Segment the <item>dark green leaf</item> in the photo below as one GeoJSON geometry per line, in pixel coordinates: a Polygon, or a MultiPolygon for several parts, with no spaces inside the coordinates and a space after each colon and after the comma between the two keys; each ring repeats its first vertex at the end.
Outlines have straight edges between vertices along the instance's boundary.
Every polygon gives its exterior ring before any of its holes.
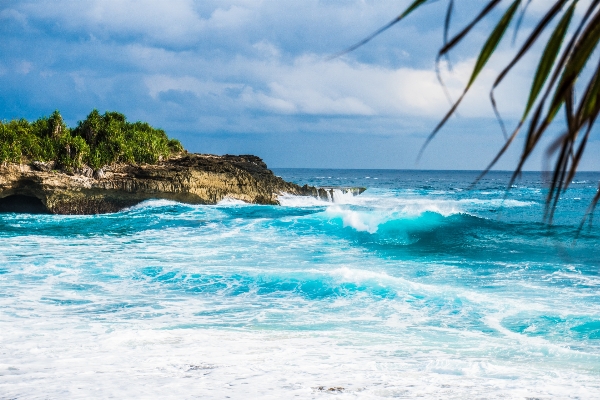
{"type": "Polygon", "coordinates": [[[446,44],[441,48],[438,54],[438,59],[445,54],[462,40],[478,22],[482,19],[498,5],[502,0],[491,0],[484,8],[475,19],[474,19],[460,32],[455,36],[446,44]]]}
{"type": "Polygon", "coordinates": [[[545,121],[547,125],[553,120],[564,102],[566,93],[570,90],[577,78],[581,73],[594,50],[597,46],[600,40],[600,11],[598,11],[584,30],[581,35],[567,61],[559,84],[554,94],[554,97],[545,121]]]}
{"type": "Polygon", "coordinates": [[[399,22],[411,13],[424,4],[430,0],[415,0],[406,10],[397,17],[367,37],[357,43],[342,51],[333,55],[327,58],[330,60],[336,58],[353,51],[367,43],[380,34],[399,22]]]}
{"type": "Polygon", "coordinates": [[[452,13],[453,12],[454,0],[450,0],[448,4],[448,6],[444,23],[444,32],[443,39],[444,47],[448,42],[448,35],[450,24],[452,13]]]}
{"type": "Polygon", "coordinates": [[[515,44],[519,29],[520,29],[523,19],[528,8],[532,0],[527,0],[527,2],[523,7],[515,26],[514,33],[512,41],[513,45],[515,44]]]}
{"type": "Polygon", "coordinates": [[[510,23],[521,1],[522,0],[515,0],[505,13],[498,24],[494,29],[484,45],[484,46],[479,55],[467,87],[470,87],[477,77],[497,47],[510,23]]]}
{"type": "MultiPolygon", "coordinates": [[[[502,119],[498,111],[494,95],[494,90],[502,81],[508,73],[529,50],[547,26],[558,13],[567,1],[568,0],[558,0],[555,4],[546,14],[538,24],[529,36],[517,54],[499,75],[496,80],[490,92],[490,99],[495,114],[500,124],[503,133],[506,139],[506,130],[502,119]]],[[[520,122],[519,127],[523,124],[520,122]]],[[[525,121],[523,117],[521,121],[525,121]]],[[[576,0],[573,6],[578,1],[576,0]]]]}
{"type": "Polygon", "coordinates": [[[421,6],[429,0],[415,0],[405,11],[396,18],[395,22],[397,22],[401,20],[417,9],[417,8],[421,6]]]}
{"type": "MultiPolygon", "coordinates": [[[[581,31],[587,26],[588,21],[596,7],[600,4],[600,0],[592,0],[578,26],[565,48],[561,57],[555,68],[549,83],[547,89],[538,105],[534,114],[530,122],[524,149],[520,157],[519,163],[512,176],[508,186],[510,187],[520,174],[523,166],[550,123],[549,119],[545,119],[539,124],[542,117],[542,112],[547,99],[555,85],[561,74],[577,41],[581,31]]],[[[525,122],[521,121],[520,125],[525,122]]]]}
{"type": "Polygon", "coordinates": [[[599,65],[585,92],[581,102],[579,112],[578,110],[578,115],[580,118],[580,124],[584,123],[589,117],[595,113],[599,106],[600,86],[600,65],[599,65]]]}
{"type": "MultiPolygon", "coordinates": [[[[515,0],[506,12],[487,40],[479,56],[470,79],[462,94],[442,120],[428,137],[421,149],[417,158],[418,160],[429,143],[441,128],[455,112],[462,100],[496,48],[503,36],[519,5],[522,0],[515,0]]],[[[486,10],[494,3],[493,1],[488,4],[486,10]]],[[[443,54],[440,50],[438,57],[443,54]]],[[[451,44],[447,44],[446,48],[451,44]]]]}
{"type": "Polygon", "coordinates": [[[555,62],[572,18],[577,1],[575,1],[563,16],[555,29],[544,50],[534,77],[529,97],[522,119],[526,118],[540,93],[550,73],[555,62]]]}

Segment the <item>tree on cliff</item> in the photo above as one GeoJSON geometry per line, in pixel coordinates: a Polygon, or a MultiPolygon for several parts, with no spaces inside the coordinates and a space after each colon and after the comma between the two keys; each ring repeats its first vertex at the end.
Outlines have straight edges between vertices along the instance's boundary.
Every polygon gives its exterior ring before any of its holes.
{"type": "MultiPolygon", "coordinates": [[[[546,198],[546,220],[551,222],[560,195],[566,190],[575,174],[600,111],[600,64],[585,69],[600,41],[600,0],[591,0],[586,2],[575,0],[547,0],[547,9],[510,61],[497,77],[491,89],[490,99],[507,141],[479,178],[488,172],[511,145],[523,127],[527,125],[525,141],[518,165],[512,176],[509,187],[519,175],[525,163],[555,121],[559,111],[564,110],[566,125],[561,135],[553,141],[547,153],[556,157],[550,182],[550,189],[546,198]],[[532,79],[528,98],[522,116],[514,129],[508,135],[496,108],[494,90],[540,38],[546,31],[550,34],[540,55],[536,71],[532,79]],[[591,78],[581,84],[577,84],[584,72],[591,71],[591,78]],[[581,14],[575,12],[579,6],[581,14]],[[579,94],[575,94],[576,84],[579,94]]],[[[461,30],[453,37],[447,37],[455,0],[449,0],[444,24],[444,42],[438,53],[436,64],[461,42],[483,18],[500,10],[499,19],[489,34],[478,56],[469,80],[462,94],[431,133],[423,146],[422,151],[455,112],[457,108],[502,40],[509,26],[514,22],[517,30],[532,0],[486,0],[480,12],[461,30]]],[[[370,36],[338,55],[352,51],[402,20],[417,9],[434,0],[415,0],[404,12],[370,36]]],[[[591,213],[600,199],[600,189],[592,200],[587,216],[591,213]]]]}
{"type": "Polygon", "coordinates": [[[54,111],[50,117],[42,117],[31,123],[24,119],[8,121],[0,121],[0,163],[8,162],[15,163],[38,161],[53,161],[56,167],[68,171],[72,171],[86,166],[96,170],[113,163],[140,163],[155,164],[161,160],[185,150],[177,139],[170,139],[163,130],[154,128],[145,122],[129,122],[123,114],[116,112],[107,112],[102,114],[94,110],[72,130],[66,125],[58,111],[54,111]]]}

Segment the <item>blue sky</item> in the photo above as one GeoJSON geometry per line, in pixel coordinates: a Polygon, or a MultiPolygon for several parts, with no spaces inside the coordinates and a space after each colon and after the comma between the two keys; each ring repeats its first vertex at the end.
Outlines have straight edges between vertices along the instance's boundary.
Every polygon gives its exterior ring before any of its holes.
{"type": "MultiPolygon", "coordinates": [[[[222,154],[252,153],[262,157],[272,167],[483,169],[504,141],[488,100],[489,85],[513,50],[508,43],[503,44],[458,113],[433,142],[417,165],[415,156],[427,136],[449,106],[435,77],[434,58],[442,40],[441,28],[446,2],[436,1],[351,54],[330,61],[326,59],[389,21],[409,3],[405,1],[277,0],[249,1],[156,1],[56,1],[0,1],[0,119],[37,118],[58,108],[72,127],[93,109],[122,111],[130,120],[145,120],[181,140],[189,151],[222,154]]],[[[443,73],[453,96],[458,96],[493,18],[485,22],[452,56],[453,70],[443,73]]],[[[519,115],[535,60],[527,59],[498,92],[500,109],[510,124],[519,115]]],[[[454,23],[458,29],[478,8],[470,2],[458,2],[454,23]]],[[[514,169],[520,142],[497,166],[501,169],[514,169]]],[[[581,169],[598,170],[600,161],[590,156],[583,161],[581,169]]],[[[538,152],[527,166],[529,170],[542,168],[543,152],[538,152]]],[[[533,0],[531,18],[544,9],[545,0],[533,0]]],[[[600,148],[598,141],[591,141],[588,153],[596,153],[600,148]]]]}

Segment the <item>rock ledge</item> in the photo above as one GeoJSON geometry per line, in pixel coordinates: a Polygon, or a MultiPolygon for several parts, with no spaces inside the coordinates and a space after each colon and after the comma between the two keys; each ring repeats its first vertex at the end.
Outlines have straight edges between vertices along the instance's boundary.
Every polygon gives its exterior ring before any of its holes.
{"type": "Polygon", "coordinates": [[[0,212],[44,212],[56,214],[91,214],[115,212],[148,199],[164,199],[193,204],[215,204],[227,197],[257,204],[278,204],[277,196],[283,193],[312,196],[326,199],[331,196],[330,189],[320,189],[306,185],[302,186],[287,182],[273,174],[259,157],[250,155],[234,156],[229,155],[221,156],[197,154],[187,154],[163,161],[156,165],[138,165],[120,164],[108,166],[100,170],[93,171],[87,166],[71,174],[55,170],[51,163],[34,162],[30,165],[18,164],[0,165],[0,212]]]}

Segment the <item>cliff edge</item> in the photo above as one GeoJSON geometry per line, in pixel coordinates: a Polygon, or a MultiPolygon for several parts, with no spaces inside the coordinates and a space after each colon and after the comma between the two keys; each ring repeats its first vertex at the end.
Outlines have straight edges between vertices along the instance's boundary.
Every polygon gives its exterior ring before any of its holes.
{"type": "Polygon", "coordinates": [[[273,174],[259,157],[249,155],[235,156],[228,155],[222,156],[195,154],[187,154],[162,161],[155,165],[114,164],[95,171],[87,167],[68,174],[53,168],[53,163],[11,164],[0,165],[0,211],[64,214],[91,214],[115,212],[148,199],[165,199],[192,204],[216,204],[226,197],[256,204],[278,204],[277,196],[284,193],[325,198],[330,197],[329,189],[320,189],[308,186],[301,186],[287,182],[273,174]]]}

